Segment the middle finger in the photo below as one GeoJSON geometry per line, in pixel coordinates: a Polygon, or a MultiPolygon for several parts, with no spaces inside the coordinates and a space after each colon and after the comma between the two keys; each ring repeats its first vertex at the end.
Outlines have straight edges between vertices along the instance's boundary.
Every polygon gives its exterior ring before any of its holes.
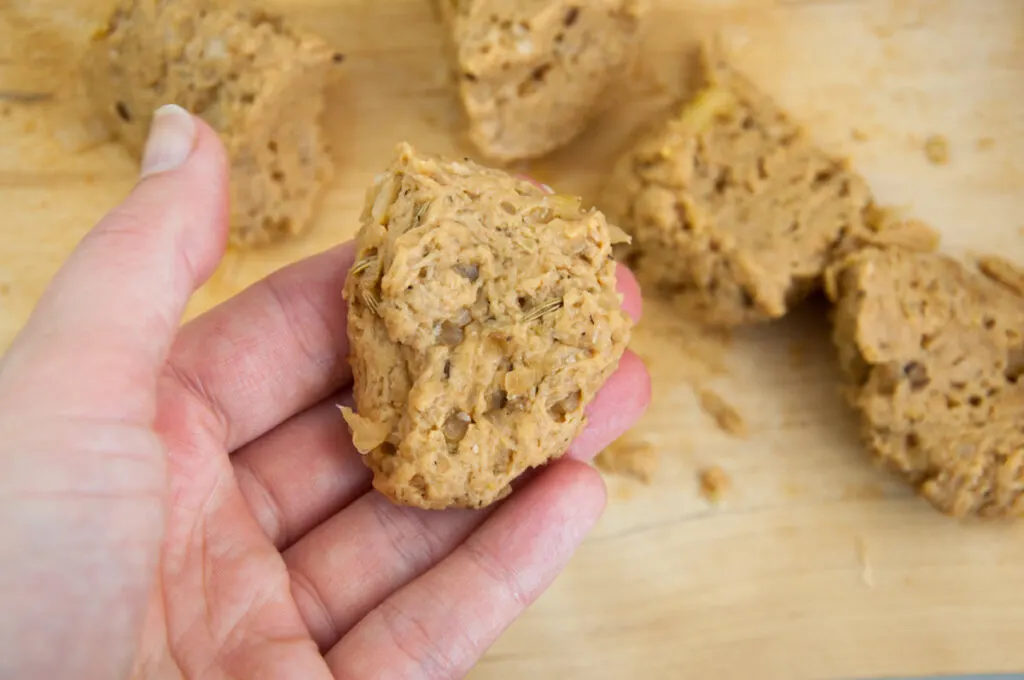
{"type": "Polygon", "coordinates": [[[352,405],[351,393],[347,391],[336,398],[328,399],[289,420],[271,432],[240,449],[231,459],[238,485],[253,515],[273,544],[281,551],[352,502],[370,488],[371,473],[355,449],[347,426],[337,408],[337,404],[352,405]]]}

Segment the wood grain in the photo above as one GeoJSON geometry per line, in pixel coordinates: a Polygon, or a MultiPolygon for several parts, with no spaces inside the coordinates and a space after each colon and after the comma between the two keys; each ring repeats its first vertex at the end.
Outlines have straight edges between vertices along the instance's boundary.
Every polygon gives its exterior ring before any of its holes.
{"type": "MultiPolygon", "coordinates": [[[[498,644],[472,675],[477,680],[524,678],[839,678],[1024,669],[1024,529],[1007,524],[956,523],[937,514],[863,459],[852,422],[838,395],[824,306],[817,301],[782,323],[722,337],[691,327],[665,306],[652,302],[634,344],[655,374],[655,404],[634,435],[659,447],[662,467],[652,487],[612,479],[610,510],[563,577],[498,644]],[[723,434],[699,407],[694,388],[712,389],[738,410],[750,431],[743,441],[723,434]],[[700,498],[697,471],[712,464],[723,467],[733,484],[720,507],[700,498]]],[[[1017,0],[659,0],[641,67],[610,111],[580,141],[542,161],[516,167],[597,203],[608,165],[639,125],[665,109],[686,87],[687,55],[695,39],[717,34],[740,66],[804,120],[824,146],[851,156],[884,201],[901,206],[942,230],[945,250],[959,255],[995,251],[1024,262],[1024,4],[1017,0]],[[950,164],[930,166],[923,151],[924,139],[936,133],[950,140],[950,164]]],[[[77,48],[110,6],[108,0],[10,0],[0,5],[0,92],[23,94],[0,100],[0,347],[10,341],[50,277],[86,229],[130,189],[136,169],[123,151],[91,132],[72,71],[77,48]]],[[[365,187],[400,138],[436,152],[470,154],[459,132],[459,117],[440,58],[440,34],[425,0],[277,0],[269,4],[317,30],[347,55],[343,79],[330,93],[329,133],[340,172],[309,235],[278,249],[228,256],[217,275],[195,299],[190,315],[209,307],[275,268],[347,238],[354,230],[365,187]]]]}

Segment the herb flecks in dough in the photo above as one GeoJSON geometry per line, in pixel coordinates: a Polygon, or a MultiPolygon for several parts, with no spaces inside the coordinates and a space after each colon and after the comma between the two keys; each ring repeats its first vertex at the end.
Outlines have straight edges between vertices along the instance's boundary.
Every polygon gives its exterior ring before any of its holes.
{"type": "Polygon", "coordinates": [[[520,473],[562,455],[586,424],[585,408],[620,360],[632,325],[620,307],[612,255],[613,235],[602,213],[581,208],[579,198],[551,195],[530,183],[467,161],[452,161],[418,154],[403,144],[392,166],[376,180],[369,194],[357,245],[362,260],[372,257],[373,265],[353,267],[346,282],[345,297],[350,303],[348,326],[355,401],[359,415],[375,423],[389,423],[390,430],[364,458],[374,473],[374,486],[396,502],[426,508],[483,507],[505,496],[520,473]]]}

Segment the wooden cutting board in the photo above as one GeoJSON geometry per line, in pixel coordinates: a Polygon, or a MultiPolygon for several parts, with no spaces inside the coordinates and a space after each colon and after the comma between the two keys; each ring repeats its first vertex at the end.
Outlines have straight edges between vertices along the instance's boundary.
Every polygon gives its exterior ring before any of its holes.
{"type": "MultiPolygon", "coordinates": [[[[654,374],[654,404],[632,437],[658,448],[662,465],[651,486],[612,478],[610,510],[563,577],[502,639],[473,674],[476,680],[524,678],[840,678],[1024,669],[1024,526],[953,521],[938,515],[868,463],[858,448],[854,423],[839,397],[823,304],[813,303],[782,323],[719,337],[695,328],[653,301],[633,343],[654,374]],[[750,431],[744,440],[726,435],[699,406],[694,389],[711,389],[736,409],[750,431]],[[708,465],[719,465],[733,482],[719,506],[711,505],[698,493],[697,472],[708,465]]],[[[669,104],[684,88],[688,52],[696,38],[718,34],[739,65],[804,121],[824,146],[850,156],[884,200],[934,224],[944,234],[944,248],[959,255],[995,251],[1024,263],[1024,3],[1019,0],[660,0],[641,66],[613,109],[579,141],[548,159],[516,168],[596,203],[610,161],[638,126],[669,104]],[[931,165],[922,149],[932,134],[949,141],[949,163],[931,165]]],[[[46,100],[0,103],[0,347],[14,335],[50,276],[86,229],[130,189],[136,168],[119,147],[101,142],[82,120],[69,73],[75,47],[105,15],[110,0],[3,0],[0,4],[0,90],[48,95],[46,100]]],[[[353,234],[366,184],[388,162],[393,144],[402,138],[436,152],[467,153],[441,57],[440,34],[425,0],[278,0],[269,3],[320,32],[347,55],[342,81],[331,91],[328,128],[340,171],[310,235],[273,251],[229,256],[189,313],[208,307],[283,264],[323,249],[353,234]]]]}

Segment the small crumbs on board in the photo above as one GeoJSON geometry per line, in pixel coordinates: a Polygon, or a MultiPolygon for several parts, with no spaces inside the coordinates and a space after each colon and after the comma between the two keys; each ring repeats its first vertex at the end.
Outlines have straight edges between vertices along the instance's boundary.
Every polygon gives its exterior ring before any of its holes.
{"type": "Polygon", "coordinates": [[[1012,263],[1000,257],[991,255],[986,255],[977,258],[977,264],[980,271],[991,280],[1004,286],[1019,296],[1024,296],[1024,270],[1012,263]]]}
{"type": "Polygon", "coordinates": [[[941,238],[939,232],[923,221],[906,216],[907,208],[884,207],[871,210],[868,214],[869,226],[872,231],[869,239],[874,246],[905,248],[929,252],[937,249],[941,238]]]}
{"type": "Polygon", "coordinates": [[[722,468],[714,466],[700,470],[698,475],[701,495],[706,501],[716,504],[720,503],[724,495],[728,492],[731,487],[731,480],[722,468]]]}
{"type": "Polygon", "coordinates": [[[864,129],[860,128],[851,128],[850,135],[853,140],[860,142],[864,142],[870,140],[870,136],[864,129]]]}
{"type": "Polygon", "coordinates": [[[701,409],[714,420],[718,428],[727,434],[740,438],[746,438],[748,433],[745,421],[735,408],[714,391],[707,389],[701,389],[698,395],[701,409]]]}
{"type": "Polygon", "coordinates": [[[976,140],[975,146],[978,151],[987,151],[993,149],[995,146],[995,138],[987,136],[986,137],[982,137],[976,140]]]}
{"type": "Polygon", "coordinates": [[[659,463],[658,450],[648,442],[631,439],[627,436],[619,439],[599,454],[595,460],[595,465],[604,473],[634,479],[646,485],[650,484],[657,471],[659,463]]]}
{"type": "Polygon", "coordinates": [[[799,482],[789,481],[782,485],[781,489],[786,498],[791,499],[801,499],[805,497],[809,489],[805,484],[799,482]]]}
{"type": "Polygon", "coordinates": [[[924,140],[924,152],[927,159],[930,164],[938,166],[948,164],[950,160],[950,153],[948,140],[943,135],[931,135],[924,140]]]}

